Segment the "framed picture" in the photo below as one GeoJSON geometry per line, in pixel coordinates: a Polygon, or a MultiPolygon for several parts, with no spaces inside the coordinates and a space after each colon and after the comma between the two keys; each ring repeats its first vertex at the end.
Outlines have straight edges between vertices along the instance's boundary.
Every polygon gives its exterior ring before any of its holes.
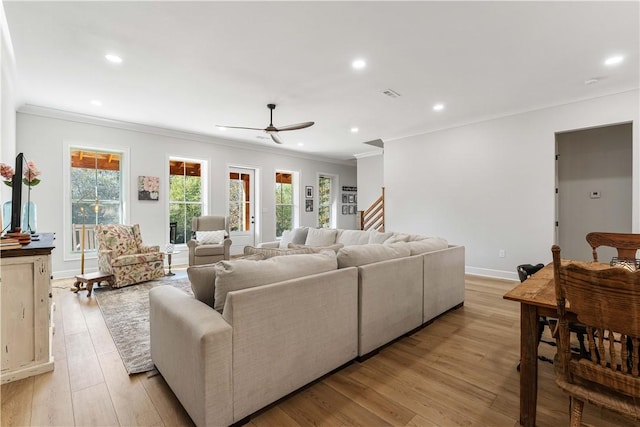
{"type": "Polygon", "coordinates": [[[354,203],[357,203],[357,194],[354,194],[354,203]]]}
{"type": "Polygon", "coordinates": [[[344,193],[342,195],[342,203],[348,203],[348,194],[344,193]]]}
{"type": "Polygon", "coordinates": [[[348,210],[349,206],[345,204],[343,205],[342,206],[342,213],[343,215],[347,215],[349,213],[348,210]]]}
{"type": "Polygon", "coordinates": [[[353,194],[349,194],[348,197],[348,202],[350,203],[354,203],[355,199],[355,195],[353,194]]]}
{"type": "Polygon", "coordinates": [[[312,199],[313,197],[313,186],[306,186],[305,189],[305,197],[308,199],[312,199]]]}
{"type": "Polygon", "coordinates": [[[355,214],[355,206],[353,205],[349,205],[348,208],[348,213],[351,214],[355,214]]]}
{"type": "Polygon", "coordinates": [[[145,176],[138,176],[138,200],[146,200],[159,201],[159,177],[145,176]]]}
{"type": "Polygon", "coordinates": [[[307,200],[305,200],[305,211],[308,212],[313,212],[313,200],[311,199],[307,200]]]}

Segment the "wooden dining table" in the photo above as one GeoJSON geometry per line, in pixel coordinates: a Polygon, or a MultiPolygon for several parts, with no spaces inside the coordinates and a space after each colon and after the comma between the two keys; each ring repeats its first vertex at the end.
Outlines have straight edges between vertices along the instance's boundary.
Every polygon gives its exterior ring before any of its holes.
{"type": "MultiPolygon", "coordinates": [[[[502,298],[518,302],[521,306],[520,369],[520,424],[529,427],[533,427],[536,423],[538,352],[538,324],[540,316],[557,317],[557,306],[553,268],[553,263],[549,263],[543,268],[508,292],[502,298]]],[[[562,264],[575,263],[601,268],[608,268],[608,264],[593,262],[562,260],[562,264]]],[[[570,310],[569,302],[567,313],[570,321],[578,321],[570,310]]]]}

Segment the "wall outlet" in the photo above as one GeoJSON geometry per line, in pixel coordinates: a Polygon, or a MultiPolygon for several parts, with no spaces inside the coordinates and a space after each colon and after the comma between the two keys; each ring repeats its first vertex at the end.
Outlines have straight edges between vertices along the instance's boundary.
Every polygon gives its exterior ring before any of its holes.
{"type": "Polygon", "coordinates": [[[500,249],[499,252],[499,256],[500,258],[504,258],[506,257],[506,253],[504,249],[500,249]]]}

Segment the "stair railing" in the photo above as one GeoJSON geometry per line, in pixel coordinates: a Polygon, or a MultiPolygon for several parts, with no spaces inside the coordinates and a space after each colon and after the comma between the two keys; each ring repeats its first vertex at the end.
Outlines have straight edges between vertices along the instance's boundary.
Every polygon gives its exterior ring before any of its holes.
{"type": "Polygon", "coordinates": [[[369,230],[374,229],[381,232],[384,232],[385,225],[384,221],[385,217],[384,210],[384,196],[385,188],[382,186],[382,195],[368,208],[364,211],[360,211],[360,230],[369,230]]]}

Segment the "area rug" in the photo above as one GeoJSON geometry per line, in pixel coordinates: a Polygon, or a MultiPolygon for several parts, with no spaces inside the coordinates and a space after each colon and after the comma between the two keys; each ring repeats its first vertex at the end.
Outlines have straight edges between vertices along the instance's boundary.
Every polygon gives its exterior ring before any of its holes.
{"type": "Polygon", "coordinates": [[[179,276],[162,278],[126,287],[113,289],[109,287],[94,288],[93,291],[108,328],[128,373],[132,374],[150,371],[154,369],[154,365],[151,359],[150,350],[149,297],[149,290],[158,286],[173,286],[193,296],[188,278],[179,276]]]}

